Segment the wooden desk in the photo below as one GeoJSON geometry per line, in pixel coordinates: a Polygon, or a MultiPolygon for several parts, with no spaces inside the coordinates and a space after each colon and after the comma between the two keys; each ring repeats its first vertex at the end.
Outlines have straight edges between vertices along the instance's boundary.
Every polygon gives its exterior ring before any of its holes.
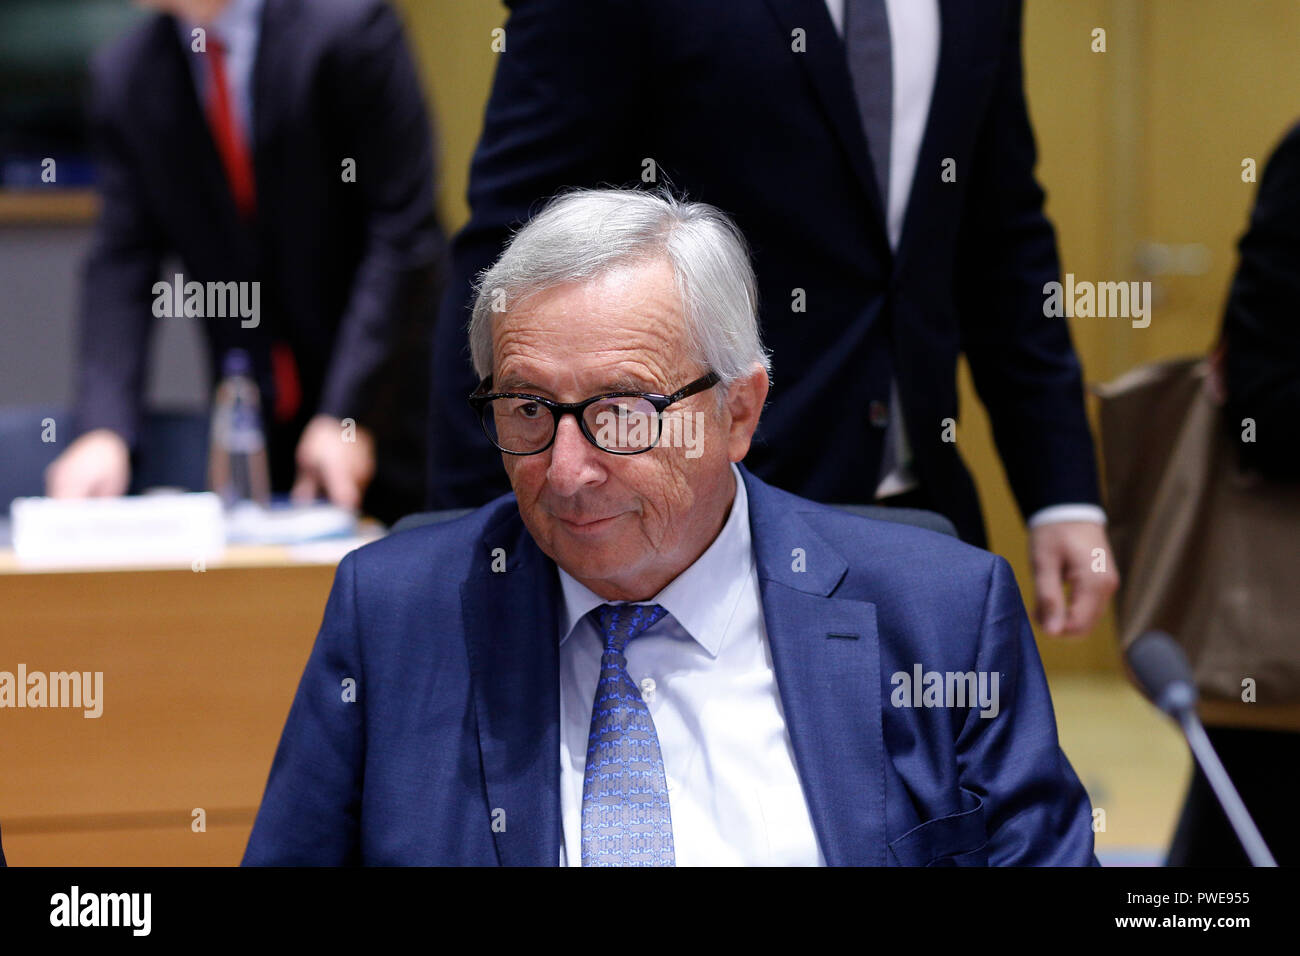
{"type": "Polygon", "coordinates": [[[0,827],[10,865],[235,865],[242,856],[285,718],[318,629],[337,560],[357,540],[315,555],[276,547],[230,548],[222,561],[199,573],[189,568],[36,572],[19,569],[11,554],[0,553],[0,670],[16,673],[20,662],[30,671],[103,671],[103,713],[88,719],[80,709],[0,708],[0,827]],[[192,830],[196,807],[206,812],[206,833],[192,830]]]}
{"type": "Polygon", "coordinates": [[[99,198],[93,189],[67,189],[46,187],[23,190],[0,190],[0,225],[22,224],[79,223],[91,223],[99,211],[99,198]]]}

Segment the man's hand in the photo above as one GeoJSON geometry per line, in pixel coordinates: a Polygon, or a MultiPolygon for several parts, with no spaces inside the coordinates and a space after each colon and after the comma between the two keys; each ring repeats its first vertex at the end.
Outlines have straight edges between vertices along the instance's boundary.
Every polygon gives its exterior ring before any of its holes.
{"type": "Polygon", "coordinates": [[[1030,554],[1037,598],[1037,618],[1039,625],[1050,635],[1080,635],[1089,631],[1096,623],[1109,599],[1118,588],[1119,576],[1114,566],[1114,557],[1103,525],[1085,520],[1042,524],[1029,530],[1030,554]],[[1068,610],[1066,603],[1066,585],[1070,588],[1068,610]]]}
{"type": "Polygon", "coordinates": [[[122,437],[110,429],[101,428],[90,431],[77,438],[45,469],[44,476],[47,496],[58,498],[76,498],[118,496],[125,494],[129,486],[130,472],[129,449],[122,437]]]}
{"type": "Polygon", "coordinates": [[[296,449],[297,476],[290,497],[296,503],[311,503],[322,493],[335,505],[352,510],[359,509],[364,493],[374,474],[375,468],[374,440],[370,431],[358,425],[346,431],[343,422],[326,415],[315,415],[305,428],[296,449]]]}

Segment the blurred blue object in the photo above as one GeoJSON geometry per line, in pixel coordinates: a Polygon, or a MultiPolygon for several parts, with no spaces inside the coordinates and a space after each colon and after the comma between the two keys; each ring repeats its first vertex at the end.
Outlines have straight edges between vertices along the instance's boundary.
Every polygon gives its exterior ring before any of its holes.
{"type": "Polygon", "coordinates": [[[86,156],[57,153],[48,158],[55,160],[54,170],[57,177],[53,183],[47,183],[43,178],[45,157],[7,157],[0,161],[0,188],[22,190],[88,188],[96,184],[96,170],[93,162],[86,156]]]}
{"type": "MultiPolygon", "coordinates": [[[[201,491],[206,489],[207,444],[209,423],[206,411],[153,410],[145,413],[139,445],[133,457],[130,493],[139,493],[151,487],[172,487],[190,491],[201,491]]],[[[15,497],[44,495],[44,469],[70,442],[64,430],[71,418],[68,410],[59,406],[0,406],[0,507],[7,514],[10,503],[15,497]],[[43,442],[44,423],[48,418],[59,425],[58,442],[43,442]]]]}

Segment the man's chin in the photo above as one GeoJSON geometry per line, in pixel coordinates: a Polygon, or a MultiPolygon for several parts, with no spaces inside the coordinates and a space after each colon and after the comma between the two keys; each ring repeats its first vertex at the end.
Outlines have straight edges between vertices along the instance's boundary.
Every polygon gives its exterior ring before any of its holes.
{"type": "Polygon", "coordinates": [[[619,547],[617,541],[603,541],[600,536],[589,539],[578,536],[572,536],[560,529],[553,538],[552,558],[558,565],[575,578],[586,580],[603,580],[615,575],[626,566],[626,549],[619,547]]]}

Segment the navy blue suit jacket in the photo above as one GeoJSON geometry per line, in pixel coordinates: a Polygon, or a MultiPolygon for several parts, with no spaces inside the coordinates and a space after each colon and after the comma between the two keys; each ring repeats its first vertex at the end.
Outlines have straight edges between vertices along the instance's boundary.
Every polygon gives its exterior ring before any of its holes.
{"type": "Polygon", "coordinates": [[[934,90],[899,248],[893,253],[843,48],[822,0],[758,0],[706,3],[690,0],[510,0],[507,54],[500,57],[468,188],[472,217],[454,241],[452,273],[435,332],[430,470],[433,508],[478,506],[507,488],[500,464],[464,400],[478,382],[469,363],[465,331],[474,276],[494,261],[513,228],[564,187],[641,184],[646,160],[655,162],[655,179],[732,214],[752,247],[765,342],[773,352],[773,388],[748,461],[756,474],[781,488],[824,503],[871,501],[880,469],[884,424],[891,377],[897,377],[917,473],[935,508],[950,516],[965,541],[985,541],[976,489],[944,427],[957,417],[956,360],[966,354],[1015,497],[1025,516],[1052,504],[1099,501],[1093,444],[1084,414],[1080,370],[1065,320],[1043,317],[1043,284],[1060,278],[1054,232],[1043,212],[1044,194],[1034,179],[1035,147],[1022,88],[1020,0],[940,0],[941,42],[934,90]],[[801,29],[806,49],[791,49],[801,29]],[[800,289],[806,311],[793,311],[800,289]],[[956,179],[941,177],[948,160],[956,179]]]}
{"type": "MultiPolygon", "coordinates": [[[[764,619],[796,765],[822,852],[828,864],[1095,864],[1089,799],[1058,745],[1052,707],[1036,646],[1012,573],[1003,559],[934,532],[862,518],[773,489],[744,469],[764,619]],[[928,671],[997,671],[1000,713],[981,718],[977,708],[895,707],[892,675],[918,664],[928,671]]],[[[340,563],[320,631],[287,721],[244,860],[248,864],[557,864],[561,844],[558,640],[563,601],[556,568],[527,534],[512,495],[455,521],[401,532],[352,552],[340,563]],[[491,571],[497,548],[504,549],[506,571],[491,571]],[[346,680],[355,680],[355,701],[345,701],[346,680]]]]}

